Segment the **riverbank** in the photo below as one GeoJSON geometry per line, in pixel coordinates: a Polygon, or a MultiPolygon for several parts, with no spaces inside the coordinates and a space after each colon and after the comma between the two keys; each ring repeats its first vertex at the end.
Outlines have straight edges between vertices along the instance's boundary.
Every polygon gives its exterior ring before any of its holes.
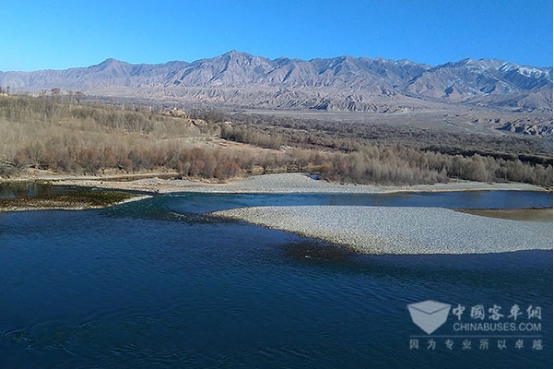
{"type": "Polygon", "coordinates": [[[453,180],[449,182],[430,185],[399,186],[365,185],[343,184],[311,179],[308,175],[299,173],[267,174],[232,180],[226,183],[214,183],[186,180],[160,178],[169,174],[165,173],[159,176],[147,178],[143,175],[97,177],[85,176],[81,177],[67,176],[34,176],[32,180],[55,185],[92,187],[158,193],[187,192],[216,193],[386,193],[409,192],[438,192],[508,190],[517,191],[547,191],[541,187],[523,183],[488,183],[453,180]]]}
{"type": "Polygon", "coordinates": [[[213,216],[243,221],[258,225],[290,232],[344,246],[361,253],[372,254],[474,254],[507,252],[538,249],[552,250],[552,222],[534,222],[493,218],[463,213],[452,210],[439,208],[346,206],[267,206],[236,209],[214,212],[213,216]]]}
{"type": "Polygon", "coordinates": [[[140,200],[151,197],[150,195],[136,195],[113,191],[74,191],[60,194],[15,198],[0,198],[0,212],[26,211],[29,210],[76,210],[97,209],[140,200]]]}
{"type": "MultiPolygon", "coordinates": [[[[42,198],[38,197],[29,197],[22,199],[0,199],[0,211],[59,209],[76,210],[98,208],[115,205],[126,199],[101,203],[89,203],[90,198],[102,192],[100,188],[106,191],[135,191],[145,194],[153,194],[183,192],[200,193],[226,193],[230,194],[251,193],[279,193],[366,194],[440,192],[483,191],[501,190],[512,191],[534,191],[545,192],[544,188],[522,183],[486,183],[466,181],[458,181],[429,185],[399,186],[361,185],[333,183],[321,180],[314,180],[305,174],[299,173],[269,174],[237,179],[224,183],[214,183],[186,180],[172,179],[173,173],[157,173],[155,177],[151,177],[147,174],[140,174],[97,177],[85,176],[68,176],[48,174],[36,175],[31,178],[23,178],[4,180],[0,181],[0,185],[6,183],[32,182],[49,185],[66,186],[74,186],[86,188],[85,193],[89,193],[89,199],[71,199],[62,196],[42,198]]],[[[483,213],[482,215],[498,217],[498,214],[489,215],[483,213]]],[[[139,200],[145,197],[134,197],[139,200]]],[[[127,194],[130,199],[133,195],[127,194]]]]}

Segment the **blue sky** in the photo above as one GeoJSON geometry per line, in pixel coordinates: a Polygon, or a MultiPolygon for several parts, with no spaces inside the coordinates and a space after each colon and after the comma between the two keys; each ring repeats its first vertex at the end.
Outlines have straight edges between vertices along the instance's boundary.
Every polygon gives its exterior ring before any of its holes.
{"type": "Polygon", "coordinates": [[[97,64],[110,57],[134,63],[159,63],[175,60],[191,61],[213,57],[233,49],[271,58],[282,56],[306,59],[344,55],[406,59],[434,65],[466,58],[494,58],[534,66],[552,66],[552,0],[343,0],[339,1],[315,0],[232,0],[165,1],[137,0],[50,0],[0,0],[0,71],[15,70],[60,69],[97,64]]]}

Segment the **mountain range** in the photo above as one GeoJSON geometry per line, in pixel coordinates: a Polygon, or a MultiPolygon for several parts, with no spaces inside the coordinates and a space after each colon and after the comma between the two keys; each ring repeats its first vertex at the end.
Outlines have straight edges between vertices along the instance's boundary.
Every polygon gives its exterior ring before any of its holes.
{"type": "Polygon", "coordinates": [[[63,70],[45,70],[30,72],[0,72],[0,86],[9,87],[12,92],[37,93],[55,88],[82,92],[89,95],[133,97],[180,101],[184,104],[205,104],[255,108],[290,109],[307,109],[390,112],[417,109],[428,104],[442,103],[530,112],[552,113],[553,69],[525,66],[493,59],[469,59],[433,66],[405,60],[396,61],[380,58],[353,57],[317,58],[308,61],[283,57],[272,59],[236,51],[232,51],[216,57],[192,62],[174,61],[163,64],[132,64],[110,58],[97,65],[63,70]]]}

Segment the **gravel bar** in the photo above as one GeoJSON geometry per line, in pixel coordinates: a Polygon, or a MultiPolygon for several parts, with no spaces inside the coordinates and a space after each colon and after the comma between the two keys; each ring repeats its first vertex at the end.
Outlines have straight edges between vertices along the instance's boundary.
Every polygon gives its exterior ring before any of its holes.
{"type": "Polygon", "coordinates": [[[402,207],[333,206],[270,206],[243,208],[214,212],[213,215],[247,222],[267,227],[291,232],[307,237],[321,239],[325,241],[345,246],[362,253],[373,254],[462,254],[507,252],[536,249],[552,250],[552,222],[533,222],[491,218],[457,212],[449,209],[439,208],[402,207]]]}
{"type": "Polygon", "coordinates": [[[332,183],[322,180],[314,180],[304,173],[282,173],[280,174],[268,174],[232,180],[225,184],[196,182],[188,180],[162,179],[157,177],[140,179],[132,181],[111,181],[100,178],[92,179],[87,177],[71,179],[51,180],[51,184],[95,187],[130,190],[158,193],[183,192],[224,193],[383,193],[406,192],[438,192],[461,191],[510,190],[535,191],[544,191],[544,188],[523,183],[487,183],[467,181],[453,181],[429,185],[399,186],[363,185],[332,183]]]}

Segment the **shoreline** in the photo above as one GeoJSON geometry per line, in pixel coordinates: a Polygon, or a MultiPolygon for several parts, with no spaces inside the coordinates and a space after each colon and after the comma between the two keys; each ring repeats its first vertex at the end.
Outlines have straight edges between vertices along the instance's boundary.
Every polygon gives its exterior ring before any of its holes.
{"type": "MultiPolygon", "coordinates": [[[[65,200],[51,201],[44,199],[31,197],[17,204],[2,204],[0,198],[0,212],[35,210],[80,210],[104,208],[129,201],[137,201],[157,194],[180,193],[248,194],[310,193],[317,194],[377,194],[461,192],[476,191],[525,191],[550,192],[544,188],[522,183],[488,183],[465,181],[454,181],[430,185],[398,186],[342,184],[329,182],[322,180],[313,180],[307,174],[297,173],[270,174],[254,176],[232,180],[226,183],[217,183],[197,182],[189,180],[165,179],[159,177],[171,177],[172,173],[152,173],[153,177],[146,174],[135,174],[128,176],[108,176],[104,177],[51,175],[36,175],[31,178],[0,179],[0,186],[3,184],[33,182],[47,185],[62,186],[71,186],[112,191],[137,192],[132,198],[117,202],[97,205],[81,201],[73,203],[65,200]]],[[[480,214],[491,217],[507,217],[494,213],[486,214],[480,214]]]]}
{"type": "Polygon", "coordinates": [[[87,187],[154,193],[196,192],[205,193],[351,193],[385,193],[444,192],[479,191],[525,191],[552,192],[552,190],[541,187],[523,183],[512,182],[506,183],[488,183],[457,180],[453,180],[447,183],[440,183],[429,185],[419,185],[407,186],[342,184],[310,179],[307,174],[299,173],[266,174],[231,180],[226,183],[212,183],[188,180],[172,179],[164,179],[159,177],[171,177],[169,173],[152,173],[151,175],[143,174],[124,176],[111,176],[101,177],[87,176],[39,175],[28,178],[7,179],[0,179],[0,184],[5,183],[38,182],[51,185],[87,187]]]}
{"type": "MultiPolygon", "coordinates": [[[[536,209],[453,209],[426,207],[334,206],[266,206],[241,208],[214,212],[206,215],[247,222],[256,225],[288,232],[342,246],[360,253],[373,254],[470,254],[508,252],[537,249],[552,250],[552,208],[536,209]]],[[[541,187],[517,183],[500,183],[494,184],[460,181],[443,184],[408,186],[384,186],[339,184],[314,180],[303,174],[293,173],[249,177],[224,184],[214,184],[170,179],[144,178],[127,181],[108,181],[104,178],[64,178],[34,179],[39,183],[67,186],[80,186],[92,189],[91,191],[80,191],[81,197],[62,196],[49,198],[39,197],[0,201],[0,212],[39,210],[81,210],[105,208],[151,197],[156,194],[182,192],[239,194],[252,193],[390,194],[395,193],[505,190],[506,191],[534,191],[547,192],[541,187]],[[95,202],[91,194],[107,192],[136,191],[143,194],[128,194],[123,198],[95,202]],[[93,191],[100,188],[107,191],[93,191]]],[[[20,179],[12,182],[25,182],[20,179]]]]}
{"type": "Polygon", "coordinates": [[[86,210],[101,209],[145,199],[153,197],[150,195],[138,195],[119,201],[98,205],[81,201],[76,201],[74,202],[65,200],[49,199],[40,198],[38,199],[31,198],[25,199],[24,205],[17,204],[15,205],[0,203],[0,213],[5,212],[37,211],[40,210],[53,210],[76,211],[86,210]]]}
{"type": "Polygon", "coordinates": [[[266,206],[234,209],[214,212],[210,215],[293,233],[346,247],[356,252],[367,254],[468,254],[498,253],[528,250],[552,250],[552,222],[534,222],[493,218],[463,213],[442,208],[384,207],[362,206],[266,206]]]}

